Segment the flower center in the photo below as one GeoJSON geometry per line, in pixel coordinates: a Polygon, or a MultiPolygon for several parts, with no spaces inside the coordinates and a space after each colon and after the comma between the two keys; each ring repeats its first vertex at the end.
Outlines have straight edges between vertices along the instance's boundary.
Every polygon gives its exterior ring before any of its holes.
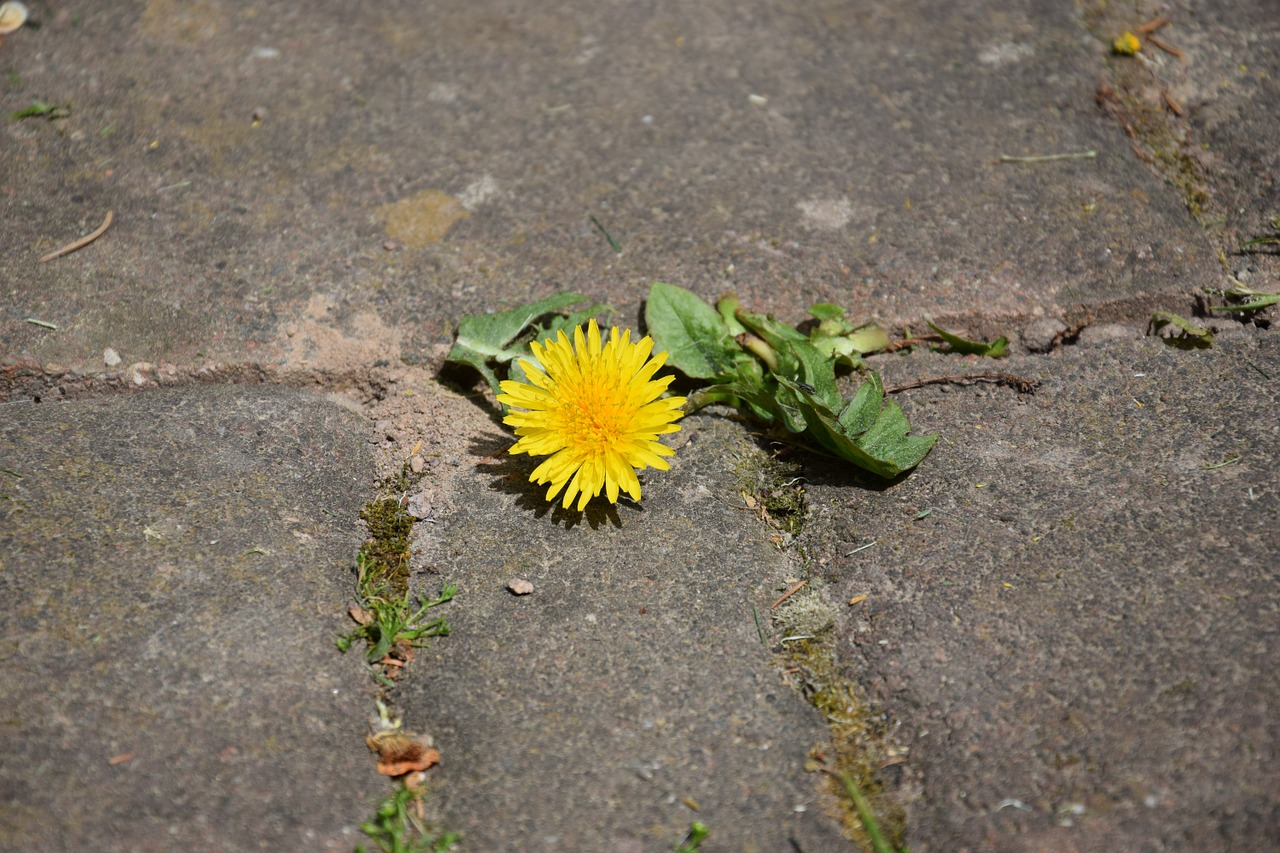
{"type": "Polygon", "coordinates": [[[566,432],[574,436],[581,447],[596,449],[611,448],[620,436],[624,422],[620,406],[613,396],[603,389],[597,388],[580,395],[578,399],[570,403],[562,410],[566,417],[566,432]]]}

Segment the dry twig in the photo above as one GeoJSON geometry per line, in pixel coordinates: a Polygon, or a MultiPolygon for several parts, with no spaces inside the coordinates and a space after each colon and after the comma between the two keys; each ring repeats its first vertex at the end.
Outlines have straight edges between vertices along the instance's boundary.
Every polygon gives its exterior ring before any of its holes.
{"type": "Polygon", "coordinates": [[[891,394],[937,384],[971,385],[977,382],[987,382],[1006,385],[1015,389],[1020,393],[1034,393],[1040,381],[1012,374],[992,372],[961,374],[927,378],[884,389],[886,394],[891,394]]]}
{"type": "Polygon", "coordinates": [[[1147,41],[1158,48],[1174,56],[1180,60],[1185,59],[1185,54],[1179,49],[1158,39],[1152,35],[1147,35],[1147,41]]]}
{"type": "Polygon", "coordinates": [[[113,220],[113,211],[109,210],[102,224],[99,228],[87,235],[61,248],[47,254],[40,258],[38,263],[43,263],[52,260],[80,249],[96,240],[104,234],[110,226],[113,220]]]}
{"type": "Polygon", "coordinates": [[[803,579],[794,584],[787,590],[776,600],[770,606],[770,610],[775,609],[783,602],[798,591],[807,584],[807,579],[803,579]]]}
{"type": "Polygon", "coordinates": [[[1148,21],[1137,27],[1135,31],[1138,35],[1147,35],[1169,24],[1171,20],[1165,16],[1159,16],[1148,21]]]}

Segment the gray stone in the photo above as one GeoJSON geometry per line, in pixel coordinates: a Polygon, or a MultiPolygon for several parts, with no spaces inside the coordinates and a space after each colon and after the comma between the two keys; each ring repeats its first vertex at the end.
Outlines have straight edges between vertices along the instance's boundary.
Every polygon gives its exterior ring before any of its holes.
{"type": "Polygon", "coordinates": [[[355,827],[386,789],[363,742],[365,716],[372,708],[370,684],[356,657],[342,658],[332,646],[350,597],[352,556],[361,538],[355,520],[364,499],[369,460],[360,419],[312,395],[275,389],[203,388],[58,403],[9,405],[0,424],[0,457],[9,471],[0,482],[0,670],[0,715],[6,721],[0,760],[0,846],[7,850],[347,850],[360,838],[355,827]]]}
{"type": "MultiPolygon", "coordinates": [[[[877,703],[899,721],[910,760],[893,771],[910,803],[910,850],[1248,850],[1269,848],[1280,826],[1280,720],[1272,711],[1280,694],[1274,651],[1280,639],[1276,554],[1280,553],[1277,384],[1263,376],[1280,376],[1280,338],[1240,331],[1221,335],[1209,351],[1181,351],[1152,338],[1008,359],[1002,367],[1018,374],[1063,377],[1027,398],[1001,388],[985,399],[913,390],[915,427],[940,431],[944,439],[913,475],[883,491],[859,495],[857,517],[837,509],[850,493],[850,482],[820,463],[805,468],[816,513],[801,541],[839,590],[868,594],[869,625],[844,636],[844,647],[877,703]],[[874,531],[877,547],[844,558],[863,531],[874,531]]],[[[908,364],[885,364],[887,385],[897,380],[908,364]]]]}
{"type": "Polygon", "coordinates": [[[1061,342],[1061,337],[1068,329],[1067,324],[1056,318],[1042,318],[1025,327],[1021,334],[1023,345],[1032,352],[1041,353],[1050,351],[1061,342]]]}
{"type": "Polygon", "coordinates": [[[522,458],[474,468],[456,482],[462,508],[440,520],[426,557],[459,592],[448,639],[434,644],[421,656],[430,676],[406,685],[405,703],[432,721],[434,735],[447,749],[434,796],[447,826],[462,832],[469,850],[615,850],[634,843],[647,850],[670,849],[696,818],[710,825],[717,847],[745,852],[786,850],[793,840],[805,851],[843,848],[838,826],[823,814],[818,792],[825,779],[803,771],[807,751],[826,742],[826,729],[814,711],[772,671],[753,616],[767,621],[767,604],[791,567],[765,539],[769,531],[748,524],[723,498],[735,485],[724,464],[725,446],[741,439],[722,419],[689,418],[680,436],[681,454],[674,470],[645,477],[643,504],[590,505],[583,515],[547,506],[543,487],[525,483],[532,464],[522,458]],[[506,585],[516,568],[537,595],[513,596],[506,585]]]}

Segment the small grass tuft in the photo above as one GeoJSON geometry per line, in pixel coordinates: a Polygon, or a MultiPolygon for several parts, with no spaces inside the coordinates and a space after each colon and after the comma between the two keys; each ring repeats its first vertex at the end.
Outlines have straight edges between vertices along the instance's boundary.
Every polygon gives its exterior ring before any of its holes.
{"type": "Polygon", "coordinates": [[[673,853],[697,853],[701,844],[710,834],[710,830],[704,823],[695,820],[691,823],[688,831],[680,843],[674,848],[673,853]]]}
{"type": "Polygon", "coordinates": [[[338,649],[345,654],[357,640],[365,640],[368,646],[365,657],[370,664],[375,664],[384,659],[396,646],[419,647],[427,637],[448,636],[450,630],[443,616],[426,622],[427,612],[432,608],[450,601],[456,593],[456,586],[447,583],[438,598],[428,599],[425,595],[419,596],[416,608],[411,602],[410,594],[407,590],[401,595],[395,594],[387,583],[382,581],[377,561],[362,551],[357,557],[357,596],[361,607],[353,613],[359,625],[353,630],[339,637],[336,642],[338,649]]]}
{"type": "MultiPolygon", "coordinates": [[[[448,636],[449,626],[444,618],[431,618],[430,610],[455,598],[456,587],[447,583],[437,598],[419,595],[415,603],[409,589],[410,542],[414,520],[404,510],[399,497],[388,496],[370,501],[360,513],[371,534],[356,557],[356,606],[348,610],[357,627],[336,639],[336,647],[345,654],[358,641],[366,642],[365,660],[379,689],[376,702],[380,717],[374,733],[365,742],[380,755],[378,771],[390,775],[383,765],[385,733],[400,730],[400,719],[388,708],[398,678],[413,659],[415,647],[423,646],[428,637],[448,636]]],[[[453,849],[460,837],[454,832],[443,832],[426,824],[423,798],[426,792],[423,773],[410,770],[397,782],[393,792],[376,806],[374,816],[359,826],[381,853],[443,853],[453,849]]],[[[386,484],[403,487],[409,484],[407,464],[398,478],[386,484]]],[[[430,742],[404,733],[408,741],[430,742]]],[[[356,853],[365,853],[366,845],[356,845],[356,853]]]]}
{"type": "MultiPolygon", "coordinates": [[[[846,793],[854,805],[855,809],[867,835],[874,853],[898,853],[895,849],[885,838],[879,827],[878,821],[873,810],[851,777],[847,774],[839,774],[839,779],[846,793]]],[[[901,850],[906,853],[906,847],[901,850]]]]}
{"type": "MultiPolygon", "coordinates": [[[[460,836],[452,831],[437,835],[414,810],[421,812],[421,792],[417,792],[404,785],[398,785],[395,791],[378,805],[373,819],[361,823],[360,830],[376,844],[376,849],[384,853],[447,853],[459,842],[460,836]]],[[[356,853],[367,853],[365,845],[356,845],[356,853]]]]}

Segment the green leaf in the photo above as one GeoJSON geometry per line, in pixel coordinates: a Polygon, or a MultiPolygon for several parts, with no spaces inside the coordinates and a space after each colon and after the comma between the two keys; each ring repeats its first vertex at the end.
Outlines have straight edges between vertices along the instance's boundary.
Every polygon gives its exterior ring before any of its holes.
{"type": "Polygon", "coordinates": [[[734,314],[749,330],[763,338],[770,346],[779,351],[783,350],[787,342],[796,342],[807,343],[809,338],[791,326],[775,319],[769,315],[746,311],[745,309],[738,309],[734,314]]]}
{"type": "Polygon", "coordinates": [[[742,341],[743,348],[751,352],[763,361],[770,372],[790,378],[798,378],[803,367],[790,344],[795,343],[807,344],[808,338],[794,328],[767,315],[739,309],[735,313],[736,318],[748,329],[754,339],[742,341]]]}
{"type": "Polygon", "coordinates": [[[777,377],[780,383],[772,391],[777,411],[785,428],[791,433],[804,433],[809,426],[809,422],[804,413],[802,406],[804,398],[808,396],[808,391],[804,388],[781,377],[777,377]]]}
{"type": "Polygon", "coordinates": [[[735,318],[736,311],[742,306],[737,294],[729,293],[718,299],[715,306],[730,335],[735,337],[746,332],[746,328],[735,318]]]}
{"type": "Polygon", "coordinates": [[[70,108],[36,100],[31,105],[10,115],[11,120],[20,120],[33,117],[45,117],[51,121],[60,118],[64,118],[70,114],[70,108]]]}
{"type": "Polygon", "coordinates": [[[827,319],[811,332],[810,342],[819,352],[841,364],[854,369],[862,365],[861,355],[881,351],[888,347],[890,342],[887,332],[876,323],[869,323],[855,329],[843,320],[827,319]]]}
{"type": "Polygon", "coordinates": [[[656,281],[651,287],[645,306],[645,320],[648,331],[655,341],[655,349],[668,352],[667,364],[678,369],[690,378],[705,379],[724,378],[733,372],[736,359],[741,352],[717,311],[689,290],[656,281]]]}
{"type": "Polygon", "coordinates": [[[502,312],[466,317],[460,321],[454,345],[445,359],[450,362],[470,365],[483,375],[495,393],[499,392],[498,378],[490,365],[491,361],[504,363],[528,354],[527,340],[514,345],[530,325],[539,318],[583,301],[587,297],[571,293],[558,294],[502,312]]]}
{"type": "Polygon", "coordinates": [[[564,331],[571,339],[573,330],[579,326],[584,326],[591,319],[595,317],[601,317],[601,327],[607,327],[614,310],[611,306],[600,304],[593,304],[588,307],[562,314],[553,314],[545,324],[536,324],[536,333],[532,340],[544,345],[549,340],[557,338],[559,332],[564,331]]]}
{"type": "Polygon", "coordinates": [[[836,384],[833,359],[825,356],[806,342],[791,341],[787,345],[799,367],[799,375],[791,378],[801,380],[813,389],[811,393],[827,407],[834,410],[841,405],[841,396],[836,384]]]}
{"type": "Polygon", "coordinates": [[[870,429],[879,415],[884,395],[883,384],[879,374],[872,371],[867,380],[863,382],[848,405],[839,414],[838,421],[843,431],[848,435],[860,435],[870,429]]]}
{"type": "Polygon", "coordinates": [[[888,347],[890,343],[889,336],[885,329],[875,323],[869,323],[855,329],[845,337],[852,343],[854,351],[863,354],[868,354],[882,351],[888,347]]]}
{"type": "Polygon", "coordinates": [[[751,381],[735,381],[709,386],[698,390],[691,396],[690,401],[685,407],[686,411],[693,411],[703,406],[715,403],[730,403],[734,401],[746,404],[755,418],[765,425],[771,426],[781,420],[781,416],[775,395],[764,389],[763,383],[751,381]]]}
{"type": "Polygon", "coordinates": [[[834,319],[843,319],[845,312],[840,306],[830,303],[818,303],[810,306],[809,313],[820,321],[824,321],[834,319]]]}
{"type": "Polygon", "coordinates": [[[908,436],[909,425],[900,407],[893,400],[887,400],[879,407],[883,392],[877,376],[876,383],[864,383],[864,389],[870,386],[870,391],[859,390],[868,396],[859,402],[860,409],[867,405],[866,399],[870,398],[879,409],[874,422],[866,432],[857,438],[845,431],[842,424],[826,406],[802,389],[782,378],[780,384],[789,386],[798,399],[799,409],[807,424],[806,435],[820,447],[867,470],[886,478],[892,478],[916,466],[933,447],[938,436],[908,436]]]}
{"type": "Polygon", "coordinates": [[[701,844],[710,834],[709,828],[701,822],[695,820],[691,824],[689,829],[684,838],[674,849],[673,853],[698,853],[701,844]]]}
{"type": "Polygon", "coordinates": [[[927,455],[937,441],[937,435],[919,436],[909,436],[910,424],[900,406],[893,399],[886,399],[882,410],[875,423],[858,441],[859,447],[875,458],[896,468],[893,476],[914,467],[927,455]]]}
{"type": "Polygon", "coordinates": [[[1150,333],[1159,334],[1164,327],[1171,325],[1178,329],[1179,333],[1168,336],[1161,335],[1163,341],[1168,345],[1183,349],[1202,349],[1210,347],[1214,339],[1214,332],[1196,325],[1176,314],[1166,311],[1154,311],[1149,326],[1150,333]]]}
{"type": "Polygon", "coordinates": [[[1210,310],[1247,312],[1259,310],[1280,303],[1280,293],[1256,293],[1257,298],[1242,303],[1219,306],[1212,306],[1210,310]]]}
{"type": "Polygon", "coordinates": [[[945,341],[954,352],[998,358],[1005,356],[1007,353],[1008,339],[1002,336],[989,343],[985,342],[969,340],[942,329],[931,321],[927,321],[928,326],[945,341]]]}

